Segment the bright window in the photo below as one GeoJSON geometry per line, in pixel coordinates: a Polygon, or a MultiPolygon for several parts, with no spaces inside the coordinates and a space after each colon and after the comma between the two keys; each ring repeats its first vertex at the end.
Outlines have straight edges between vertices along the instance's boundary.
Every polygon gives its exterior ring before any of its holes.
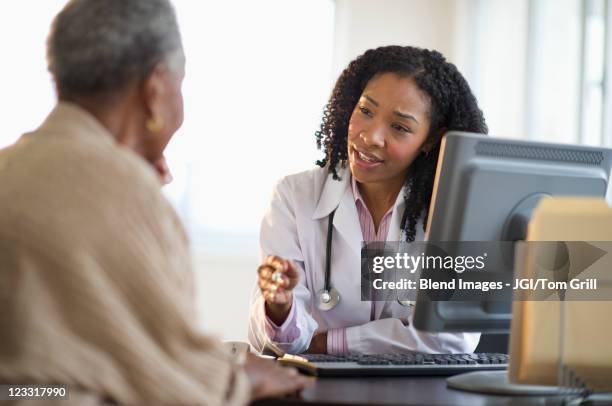
{"type": "Polygon", "coordinates": [[[187,75],[183,87],[186,108],[184,125],[176,135],[166,154],[177,181],[167,187],[167,193],[187,221],[195,243],[204,238],[208,247],[224,235],[256,234],[275,182],[286,174],[305,170],[314,166],[314,161],[322,156],[316,151],[314,133],[319,127],[323,107],[330,92],[333,33],[333,2],[329,0],[294,2],[275,0],[252,2],[214,2],[214,13],[210,2],[196,2],[189,0],[175,0],[187,57],[187,75]]]}

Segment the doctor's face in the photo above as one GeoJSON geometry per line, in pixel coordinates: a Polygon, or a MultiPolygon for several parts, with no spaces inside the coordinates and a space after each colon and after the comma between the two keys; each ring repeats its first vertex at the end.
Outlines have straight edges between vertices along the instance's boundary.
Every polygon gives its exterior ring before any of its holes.
{"type": "Polygon", "coordinates": [[[394,73],[383,73],[372,78],[367,84],[351,115],[348,131],[348,154],[351,173],[359,183],[404,184],[407,169],[424,148],[430,128],[429,111],[430,103],[428,98],[417,86],[413,79],[400,76],[394,73]]]}

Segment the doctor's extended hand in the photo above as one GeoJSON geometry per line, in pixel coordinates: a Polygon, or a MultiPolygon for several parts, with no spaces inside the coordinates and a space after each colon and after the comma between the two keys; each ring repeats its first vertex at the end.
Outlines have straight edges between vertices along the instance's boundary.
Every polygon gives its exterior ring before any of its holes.
{"type": "Polygon", "coordinates": [[[299,374],[296,369],[288,367],[283,367],[270,360],[263,359],[248,353],[244,367],[246,373],[251,387],[251,400],[255,400],[270,397],[288,395],[297,393],[309,385],[313,383],[313,379],[299,374]]]}
{"type": "Polygon", "coordinates": [[[293,297],[292,291],[299,281],[299,274],[295,265],[290,261],[277,256],[268,256],[258,268],[258,284],[266,303],[266,313],[271,320],[278,325],[282,324],[287,317],[291,308],[293,297]]]}

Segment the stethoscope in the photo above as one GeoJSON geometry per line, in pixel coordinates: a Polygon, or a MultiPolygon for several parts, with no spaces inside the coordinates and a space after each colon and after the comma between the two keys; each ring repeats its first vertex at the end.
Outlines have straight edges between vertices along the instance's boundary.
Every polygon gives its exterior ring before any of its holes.
{"type": "Polygon", "coordinates": [[[316,293],[318,310],[328,311],[334,308],[340,302],[340,294],[335,288],[331,287],[330,277],[331,279],[331,254],[333,230],[333,220],[335,213],[335,208],[329,215],[327,234],[326,245],[325,274],[324,287],[316,293]]]}
{"type": "MultiPolygon", "coordinates": [[[[329,215],[326,243],[325,274],[324,287],[316,293],[317,301],[317,309],[324,311],[328,311],[334,308],[339,303],[341,298],[339,293],[335,288],[331,287],[331,255],[333,231],[333,220],[335,213],[335,208],[329,215]]],[[[397,301],[400,305],[407,307],[414,306],[414,302],[400,300],[398,294],[397,301]]]]}

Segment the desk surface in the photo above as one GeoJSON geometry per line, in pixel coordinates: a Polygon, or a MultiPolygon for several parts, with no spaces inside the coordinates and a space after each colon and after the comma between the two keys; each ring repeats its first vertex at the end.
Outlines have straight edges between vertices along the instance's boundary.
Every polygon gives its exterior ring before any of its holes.
{"type": "Polygon", "coordinates": [[[355,405],[463,405],[469,406],[490,405],[546,405],[546,397],[517,397],[484,395],[455,390],[447,388],[445,378],[441,377],[369,377],[367,378],[318,378],[313,385],[304,391],[301,398],[273,399],[252,403],[257,406],[270,405],[355,405]]]}

